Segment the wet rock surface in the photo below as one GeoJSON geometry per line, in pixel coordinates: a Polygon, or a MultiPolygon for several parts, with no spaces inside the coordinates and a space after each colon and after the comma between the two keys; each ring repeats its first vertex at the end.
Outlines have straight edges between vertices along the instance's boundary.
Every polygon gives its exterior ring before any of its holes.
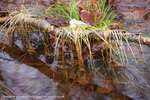
{"type": "MultiPolygon", "coordinates": [[[[122,16],[121,18],[124,22],[126,29],[131,32],[142,32],[148,34],[149,34],[150,30],[150,0],[110,0],[110,5],[112,5],[114,9],[118,12],[119,15],[122,16]]],[[[43,12],[42,8],[47,7],[57,1],[55,0],[23,0],[1,0],[0,3],[0,11],[13,10],[18,9],[22,4],[30,6],[33,6],[37,9],[32,12],[43,12]],[[40,6],[39,7],[35,7],[35,4],[36,5],[40,6]],[[40,7],[40,9],[38,8],[40,7]]],[[[66,0],[62,0],[60,1],[65,1],[66,3],[66,0]]]]}
{"type": "MultiPolygon", "coordinates": [[[[48,96],[56,96],[57,94],[57,92],[56,83],[52,80],[48,78],[41,73],[37,70],[32,68],[31,67],[24,64],[21,64],[13,59],[9,57],[9,55],[3,52],[0,52],[0,58],[1,56],[0,63],[0,70],[3,77],[4,83],[5,84],[12,90],[13,90],[14,94],[18,96],[25,96],[24,98],[27,98],[27,96],[39,96],[39,98],[41,98],[40,96],[45,96],[45,98],[47,97],[47,99],[43,99],[41,100],[49,100],[48,97],[49,99],[50,97],[48,96]]],[[[24,97],[21,97],[19,98],[23,98],[24,97]]],[[[25,100],[30,100],[28,99],[27,99],[25,100]]],[[[50,99],[50,100],[52,100],[54,99],[50,99]]]]}
{"type": "Polygon", "coordinates": [[[150,71],[150,67],[149,69],[150,63],[150,48],[148,46],[144,45],[142,45],[142,54],[140,48],[135,46],[136,45],[132,45],[132,48],[134,51],[135,56],[136,54],[137,62],[133,61],[135,59],[131,54],[131,52],[128,52],[128,56],[131,56],[128,58],[129,62],[128,66],[124,68],[121,68],[118,72],[117,76],[121,77],[120,79],[122,80],[117,86],[119,90],[119,91],[123,92],[123,94],[127,95],[135,100],[148,100],[150,96],[150,93],[147,91],[150,91],[150,78],[148,74],[150,71]],[[126,80],[124,76],[128,76],[126,78],[126,80]]]}
{"type": "MultiPolygon", "coordinates": [[[[68,92],[68,96],[69,100],[110,100],[113,96],[109,94],[103,95],[105,94],[100,94],[93,91],[87,91],[84,89],[79,87],[75,87],[71,86],[63,87],[64,88],[62,91],[57,87],[57,83],[56,83],[52,80],[48,78],[35,69],[34,69],[27,65],[23,64],[21,64],[13,59],[13,58],[9,57],[9,55],[4,52],[0,52],[0,70],[3,77],[4,82],[9,88],[13,90],[14,94],[20,97],[17,97],[18,100],[28,100],[32,99],[39,100],[57,100],[54,96],[59,96],[63,95],[67,88],[69,88],[68,92]],[[31,96],[35,96],[36,97],[31,97],[31,96]],[[40,97],[43,96],[45,97],[40,97]],[[48,97],[51,96],[53,97],[48,97]]],[[[150,53],[149,55],[150,48],[147,46],[143,46],[143,51],[145,59],[145,62],[139,63],[136,64],[132,62],[132,57],[131,55],[130,65],[126,67],[120,68],[118,72],[115,74],[117,75],[116,79],[118,80],[116,83],[117,90],[126,95],[130,97],[134,100],[147,100],[150,96],[149,92],[150,90],[150,84],[149,80],[150,80],[149,74],[150,70],[149,68],[150,64],[149,62],[150,58],[150,53]]],[[[96,75],[99,75],[95,73],[95,77],[93,79],[95,83],[101,86],[104,86],[109,87],[109,84],[104,83],[105,79],[102,73],[101,77],[96,75]]],[[[134,47],[134,52],[137,56],[141,57],[141,53],[140,53],[138,48],[134,47]]],[[[98,71],[101,72],[101,71],[102,70],[98,71]]]]}
{"type": "Polygon", "coordinates": [[[150,20],[148,16],[149,16],[150,10],[150,0],[113,0],[114,2],[112,3],[113,7],[118,11],[116,12],[119,12],[121,16],[122,14],[123,19],[125,23],[126,29],[132,32],[143,32],[149,34],[150,30],[150,20]]]}
{"type": "Polygon", "coordinates": [[[69,94],[70,100],[107,100],[111,99],[111,96],[107,95],[99,94],[95,92],[93,92],[85,91],[84,89],[75,87],[71,89],[69,94]]]}

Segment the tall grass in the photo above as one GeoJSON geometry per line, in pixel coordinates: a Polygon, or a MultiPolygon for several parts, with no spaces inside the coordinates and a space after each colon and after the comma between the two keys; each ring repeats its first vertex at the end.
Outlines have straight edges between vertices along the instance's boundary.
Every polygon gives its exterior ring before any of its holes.
{"type": "Polygon", "coordinates": [[[78,10],[77,0],[71,0],[71,3],[69,5],[64,3],[60,3],[60,2],[50,6],[46,11],[46,14],[49,16],[58,17],[62,17],[69,20],[73,19],[80,20],[79,9],[78,10]]]}
{"type": "Polygon", "coordinates": [[[67,4],[61,3],[57,3],[59,4],[55,4],[49,7],[46,11],[46,15],[56,17],[62,17],[66,19],[71,19],[71,17],[69,13],[69,6],[67,4]]]}
{"type": "MultiPolygon", "coordinates": [[[[92,5],[88,4],[85,4],[86,8],[85,6],[86,10],[91,10],[92,12],[99,13],[100,15],[98,19],[97,21],[96,19],[96,24],[93,26],[103,29],[107,29],[113,22],[116,17],[117,16],[113,13],[115,12],[112,12],[110,7],[107,6],[107,0],[98,0],[97,4],[92,5]]],[[[64,3],[57,3],[51,6],[47,9],[46,13],[48,16],[61,17],[62,17],[69,20],[73,19],[80,20],[80,16],[79,11],[78,4],[77,0],[71,0],[71,3],[68,5],[64,3]]],[[[89,3],[91,3],[90,1],[89,3]]]]}
{"type": "Polygon", "coordinates": [[[71,19],[73,19],[80,20],[79,9],[78,10],[77,0],[71,0],[70,9],[70,15],[71,19]]]}
{"type": "MultiPolygon", "coordinates": [[[[123,31],[115,30],[109,30],[109,26],[112,24],[116,17],[116,15],[111,10],[111,8],[107,6],[107,0],[98,0],[97,4],[92,5],[92,6],[89,4],[85,4],[87,7],[86,11],[87,10],[91,10],[92,11],[99,12],[100,16],[100,19],[97,20],[95,25],[92,26],[85,23],[80,20],[79,10],[78,7],[77,2],[76,0],[72,0],[69,6],[65,5],[67,4],[59,5],[59,4],[55,7],[51,6],[53,7],[48,8],[47,13],[52,15],[59,16],[62,14],[62,18],[63,17],[69,20],[70,20],[70,25],[66,27],[64,27],[57,29],[56,33],[59,41],[60,38],[63,38],[72,40],[75,46],[78,53],[79,62],[80,60],[83,64],[82,55],[82,45],[85,44],[88,48],[89,53],[91,60],[92,58],[92,54],[90,42],[90,34],[92,34],[100,39],[104,41],[106,45],[109,50],[107,55],[109,56],[109,61],[107,62],[111,62],[111,59],[115,59],[119,61],[120,63],[125,64],[129,61],[128,60],[127,54],[125,50],[126,47],[123,45],[126,43],[130,49],[132,55],[135,59],[135,55],[133,51],[127,38],[123,34],[125,33],[123,31]],[[112,39],[113,36],[113,41],[112,39]]],[[[55,47],[57,47],[57,46],[59,43],[57,42],[55,47]]]]}
{"type": "MultiPolygon", "coordinates": [[[[91,37],[91,33],[94,37],[95,38],[100,38],[98,39],[102,41],[107,45],[105,45],[108,50],[107,57],[106,56],[104,57],[109,58],[107,62],[111,63],[112,59],[118,60],[120,63],[124,64],[128,62],[128,59],[124,44],[126,43],[130,49],[131,52],[133,57],[135,58],[135,55],[132,49],[128,40],[128,38],[123,35],[121,35],[125,33],[123,31],[113,30],[109,30],[108,26],[112,24],[115,17],[115,16],[106,5],[106,0],[99,0],[98,7],[97,5],[98,11],[102,13],[102,19],[98,20],[96,25],[92,26],[81,21],[80,18],[79,11],[77,6],[77,2],[76,0],[72,0],[72,1],[69,6],[66,4],[60,3],[49,7],[47,11],[47,14],[54,16],[60,16],[70,20],[70,25],[65,27],[61,27],[57,28],[54,30],[56,35],[57,40],[55,44],[55,56],[58,52],[57,47],[61,44],[59,40],[64,39],[72,41],[72,42],[75,47],[77,54],[79,62],[82,66],[84,64],[84,60],[82,56],[82,50],[85,46],[88,48],[87,51],[91,60],[92,60],[93,56],[92,57],[91,43],[90,39],[91,37]]],[[[19,11],[9,18],[1,28],[1,30],[5,30],[5,36],[10,38],[9,39],[11,40],[10,43],[13,43],[13,39],[12,39],[15,32],[16,31],[18,31],[27,43],[23,42],[28,47],[33,47],[30,45],[29,33],[34,30],[33,26],[29,24],[26,23],[26,19],[31,18],[33,15],[29,13],[27,9],[22,9],[24,10],[19,11]]],[[[46,48],[45,49],[46,54],[47,54],[49,53],[48,49],[48,45],[50,45],[46,43],[44,43],[46,48]]],[[[48,35],[44,35],[44,39],[48,40],[48,35]]],[[[47,34],[46,32],[43,34],[47,34]]]]}
{"type": "Polygon", "coordinates": [[[102,16],[100,20],[97,22],[96,27],[102,28],[103,29],[107,29],[114,21],[116,17],[116,16],[112,10],[111,12],[111,8],[107,6],[107,0],[98,0],[98,9],[100,13],[101,11],[102,16]]]}

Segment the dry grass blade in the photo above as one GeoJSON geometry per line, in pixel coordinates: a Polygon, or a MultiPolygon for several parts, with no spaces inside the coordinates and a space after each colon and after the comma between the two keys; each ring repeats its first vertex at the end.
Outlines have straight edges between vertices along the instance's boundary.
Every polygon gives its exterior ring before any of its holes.
{"type": "MultiPolygon", "coordinates": [[[[65,27],[62,27],[54,29],[47,21],[36,18],[25,9],[14,13],[12,15],[11,13],[9,17],[1,27],[1,29],[0,27],[2,33],[5,33],[4,36],[8,41],[9,39],[11,44],[13,41],[13,39],[12,39],[15,32],[19,32],[23,37],[28,39],[29,36],[28,35],[31,31],[32,33],[34,29],[39,29],[44,32],[45,35],[47,31],[48,32],[51,32],[49,31],[54,30],[56,34],[57,38],[58,36],[55,48],[59,45],[59,40],[62,38],[67,39],[73,41],[74,45],[76,46],[76,50],[78,53],[78,57],[83,64],[82,53],[82,49],[83,45],[86,45],[87,46],[90,58],[92,59],[92,55],[90,41],[90,34],[94,35],[96,39],[98,37],[99,39],[104,41],[108,48],[112,51],[110,54],[111,55],[116,55],[118,56],[121,63],[124,64],[127,62],[128,62],[127,56],[124,45],[124,41],[128,46],[131,52],[133,57],[135,58],[135,55],[131,47],[129,42],[131,39],[129,38],[127,34],[127,37],[123,35],[124,33],[123,31],[115,30],[111,30],[107,29],[105,30],[101,30],[101,28],[95,26],[91,26],[81,21],[76,20],[74,19],[70,20],[70,25],[65,27]],[[115,45],[115,47],[112,46],[115,45]],[[113,37],[114,39],[111,38],[113,37]]],[[[113,56],[109,57],[111,58],[112,57],[113,59],[113,56]]],[[[139,37],[138,39],[135,40],[139,40],[139,37]]],[[[26,42],[29,43],[29,41],[26,42]]]]}
{"type": "MultiPolygon", "coordinates": [[[[46,41],[48,37],[44,37],[48,35],[44,35],[46,34],[52,30],[53,30],[53,26],[52,26],[45,20],[40,19],[35,17],[35,15],[33,15],[27,10],[29,9],[23,8],[19,11],[13,12],[10,14],[9,15],[7,19],[4,23],[0,28],[0,32],[2,33],[1,36],[1,41],[3,41],[11,45],[12,46],[14,45],[15,41],[15,37],[17,33],[18,33],[21,38],[24,50],[25,49],[33,52],[33,48],[31,43],[30,40],[30,33],[35,32],[33,31],[38,31],[43,32],[43,36],[46,41]]],[[[45,50],[48,50],[46,45],[43,46],[45,46],[45,50]]],[[[49,51],[44,51],[48,54],[47,52],[49,51]]]]}

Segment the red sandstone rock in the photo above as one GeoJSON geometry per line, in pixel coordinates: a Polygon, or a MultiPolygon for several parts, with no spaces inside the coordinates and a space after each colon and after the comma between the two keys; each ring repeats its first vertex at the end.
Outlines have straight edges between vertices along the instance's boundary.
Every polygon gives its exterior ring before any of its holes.
{"type": "Polygon", "coordinates": [[[81,20],[86,23],[92,25],[96,24],[96,22],[100,17],[99,18],[100,14],[95,12],[94,13],[89,11],[84,10],[83,9],[80,13],[81,20]]]}

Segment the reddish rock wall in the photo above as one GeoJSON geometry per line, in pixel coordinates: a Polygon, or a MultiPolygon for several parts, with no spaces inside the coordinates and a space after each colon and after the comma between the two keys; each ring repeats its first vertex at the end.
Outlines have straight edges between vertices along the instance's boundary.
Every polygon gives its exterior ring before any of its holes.
{"type": "Polygon", "coordinates": [[[36,5],[36,4],[40,5],[47,6],[55,2],[57,0],[1,0],[0,3],[0,10],[10,10],[19,8],[22,4],[31,5],[36,5]]]}
{"type": "Polygon", "coordinates": [[[150,25],[150,0],[112,0],[114,1],[113,4],[112,4],[117,11],[118,12],[122,15],[123,19],[125,22],[125,24],[127,28],[129,31],[138,32],[142,32],[149,33],[150,31],[150,27],[149,29],[150,25]]]}

